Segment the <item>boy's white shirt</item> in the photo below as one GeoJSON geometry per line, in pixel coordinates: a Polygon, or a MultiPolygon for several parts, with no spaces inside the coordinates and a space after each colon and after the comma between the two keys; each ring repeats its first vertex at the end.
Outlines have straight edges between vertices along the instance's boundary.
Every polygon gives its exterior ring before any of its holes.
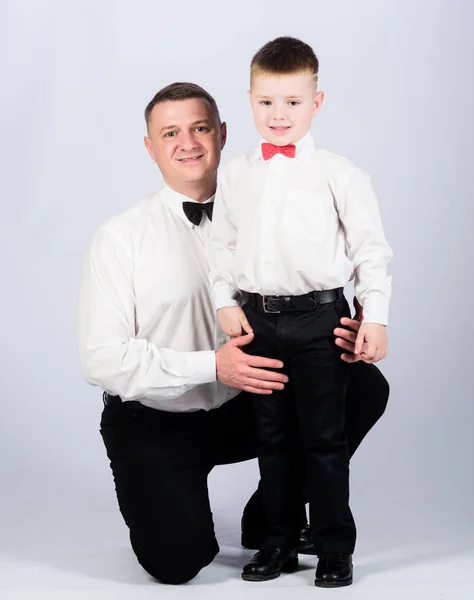
{"type": "Polygon", "coordinates": [[[364,310],[364,322],[387,324],[392,281],[386,269],[392,257],[392,251],[385,238],[377,202],[369,176],[346,159],[316,147],[310,132],[296,144],[295,159],[278,154],[266,161],[262,157],[260,146],[232,160],[219,175],[208,250],[211,268],[210,279],[216,309],[240,304],[242,291],[270,295],[299,295],[312,291],[343,287],[354,277],[354,291],[364,310]]]}

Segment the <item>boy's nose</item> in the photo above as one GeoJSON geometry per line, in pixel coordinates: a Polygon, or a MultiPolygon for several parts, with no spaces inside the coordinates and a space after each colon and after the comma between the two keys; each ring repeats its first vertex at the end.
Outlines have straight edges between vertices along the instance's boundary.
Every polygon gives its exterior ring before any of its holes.
{"type": "Polygon", "coordinates": [[[286,113],[284,110],[284,108],[276,105],[273,108],[272,114],[272,118],[275,120],[284,120],[286,117],[286,113]]]}

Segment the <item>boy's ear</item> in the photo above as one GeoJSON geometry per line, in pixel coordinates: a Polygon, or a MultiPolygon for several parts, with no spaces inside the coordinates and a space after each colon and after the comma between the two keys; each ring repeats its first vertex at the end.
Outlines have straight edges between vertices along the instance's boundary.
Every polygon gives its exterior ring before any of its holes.
{"type": "Polygon", "coordinates": [[[250,88],[247,92],[249,100],[253,99],[252,98],[252,91],[250,88]]]}
{"type": "Polygon", "coordinates": [[[325,92],[322,91],[315,93],[313,107],[313,116],[315,116],[320,111],[324,98],[324,93],[325,92]]]}

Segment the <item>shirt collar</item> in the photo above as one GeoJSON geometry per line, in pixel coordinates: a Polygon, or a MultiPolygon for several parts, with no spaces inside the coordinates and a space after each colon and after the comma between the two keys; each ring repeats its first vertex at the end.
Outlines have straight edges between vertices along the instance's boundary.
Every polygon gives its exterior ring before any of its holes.
{"type": "MultiPolygon", "coordinates": [[[[308,162],[311,158],[315,149],[315,144],[311,132],[308,132],[304,137],[295,144],[296,147],[295,158],[303,162],[308,162]]],[[[252,161],[257,162],[263,159],[261,151],[261,144],[268,142],[263,138],[261,138],[259,146],[252,151],[252,161]]]]}
{"type": "MultiPolygon", "coordinates": [[[[181,219],[190,227],[194,229],[195,225],[191,223],[184,213],[182,206],[183,202],[198,202],[174,190],[165,184],[160,193],[160,196],[163,202],[181,219]]],[[[214,200],[215,195],[213,195],[203,203],[208,203],[214,200]]]]}

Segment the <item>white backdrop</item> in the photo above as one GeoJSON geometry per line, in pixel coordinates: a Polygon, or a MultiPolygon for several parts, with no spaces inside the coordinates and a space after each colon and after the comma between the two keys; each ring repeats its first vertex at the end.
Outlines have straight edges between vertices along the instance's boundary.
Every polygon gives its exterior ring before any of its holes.
{"type": "MultiPolygon", "coordinates": [[[[59,587],[58,573],[79,571],[99,582],[104,578],[124,583],[141,577],[128,553],[126,533],[116,506],[112,479],[98,430],[102,393],[82,382],[76,351],[75,313],[81,263],[93,233],[103,221],[160,187],[160,175],[145,153],[143,109],[157,90],[171,82],[187,80],[200,84],[215,96],[230,132],[223,162],[257,141],[246,94],[250,58],[263,43],[279,35],[298,36],[313,46],[321,61],[320,84],[327,97],[313,128],[318,144],[349,158],[370,173],[378,195],[388,240],[396,253],[392,268],[394,289],[389,330],[390,354],[381,367],[392,386],[389,408],[352,463],[352,504],[359,527],[360,553],[398,551],[367,566],[367,572],[427,560],[447,553],[462,554],[473,546],[474,518],[472,350],[473,244],[472,240],[474,137],[472,102],[474,63],[474,3],[465,0],[315,1],[242,0],[234,4],[216,1],[2,0],[0,18],[1,78],[1,283],[0,554],[9,568],[3,571],[0,587],[38,585],[37,564],[50,571],[50,586],[59,587]],[[21,564],[36,576],[19,578],[12,566],[21,564]]],[[[220,540],[236,545],[241,510],[257,479],[254,463],[217,469],[211,476],[211,494],[220,540]]]]}

